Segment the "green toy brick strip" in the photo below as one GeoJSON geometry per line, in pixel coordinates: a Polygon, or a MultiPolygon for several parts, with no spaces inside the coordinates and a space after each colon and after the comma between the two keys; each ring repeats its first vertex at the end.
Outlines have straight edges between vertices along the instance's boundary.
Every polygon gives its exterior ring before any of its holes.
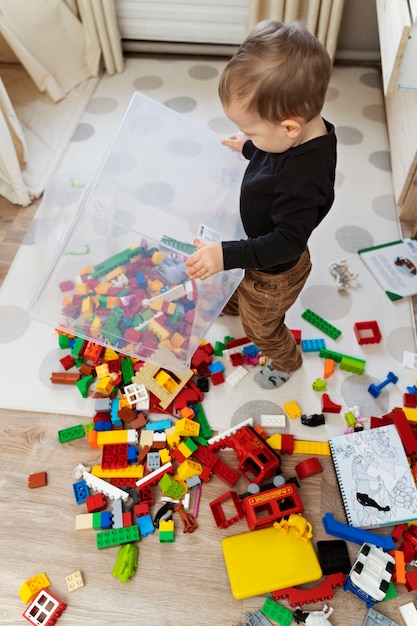
{"type": "Polygon", "coordinates": [[[345,358],[354,361],[359,365],[361,364],[365,365],[367,361],[339,353],[324,348],[319,351],[319,356],[323,358],[328,358],[333,360],[339,363],[345,358]]]}
{"type": "Polygon", "coordinates": [[[112,529],[100,532],[96,534],[96,546],[100,549],[127,543],[140,540],[139,529],[137,525],[115,529],[112,529]]]}
{"type": "Polygon", "coordinates": [[[73,427],[68,428],[58,431],[58,436],[60,443],[63,443],[79,438],[86,436],[85,435],[84,425],[78,425],[73,427]]]}
{"type": "Polygon", "coordinates": [[[282,626],[290,626],[293,619],[293,615],[292,611],[283,606],[276,602],[272,599],[268,597],[265,601],[263,606],[261,609],[261,613],[267,617],[271,619],[282,626]]]}
{"type": "Polygon", "coordinates": [[[302,313],[301,317],[313,325],[332,338],[337,339],[342,333],[340,330],[309,309],[307,309],[302,313]]]}

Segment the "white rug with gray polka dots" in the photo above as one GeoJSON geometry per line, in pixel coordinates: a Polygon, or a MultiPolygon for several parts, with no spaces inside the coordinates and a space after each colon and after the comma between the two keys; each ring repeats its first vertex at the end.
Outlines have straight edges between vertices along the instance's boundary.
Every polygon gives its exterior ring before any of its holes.
{"type": "MultiPolygon", "coordinates": [[[[403,351],[416,352],[415,333],[410,301],[390,302],[357,256],[358,249],[396,239],[401,235],[393,197],[388,146],[379,73],[371,68],[335,67],[323,115],[335,124],[339,143],[335,204],[329,215],[312,237],[310,247],[314,269],[298,301],[288,313],[289,328],[302,331],[302,339],[324,338],[328,349],[367,361],[361,376],[341,370],[337,365],[334,374],[326,380],[329,399],[342,406],[340,414],[326,413],[326,424],[313,428],[301,425],[300,420],[291,420],[286,429],[303,439],[322,440],[345,429],[344,413],[353,405],[359,405],[362,417],[381,415],[402,404],[403,393],[416,382],[416,371],[403,367],[403,351]],[[355,322],[376,320],[383,338],[376,344],[358,345],[353,329],[355,322]],[[358,274],[347,290],[339,291],[328,265],[344,257],[351,271],[358,274]],[[300,316],[308,308],[343,331],[337,340],[330,339],[300,316]],[[386,385],[376,399],[367,391],[370,383],[378,384],[385,380],[390,370],[398,376],[398,383],[386,385]]],[[[81,416],[89,420],[93,414],[93,399],[84,400],[75,389],[51,384],[51,371],[56,371],[61,355],[53,328],[30,319],[27,308],[45,267],[45,254],[49,255],[57,238],[62,234],[80,191],[67,181],[80,185],[96,171],[119,126],[133,93],[138,91],[217,133],[220,139],[235,130],[224,114],[217,97],[217,83],[224,61],[211,59],[131,57],[127,59],[125,73],[113,77],[103,76],[78,125],[50,187],[49,202],[58,213],[53,232],[40,231],[44,242],[39,244],[40,227],[45,227],[45,213],[37,215],[0,292],[0,323],[2,407],[69,414],[69,425],[81,416]]],[[[234,387],[226,383],[211,387],[204,400],[204,409],[213,428],[221,430],[248,417],[259,420],[261,414],[283,413],[283,405],[294,399],[305,414],[321,413],[321,392],[312,390],[312,383],[323,376],[323,360],[314,352],[305,352],[303,367],[279,390],[263,391],[252,381],[257,368],[250,368],[243,381],[234,387]]],[[[226,336],[241,337],[243,332],[237,319],[221,317],[212,326],[206,338],[214,343],[226,336]]],[[[223,359],[227,375],[233,367],[223,359]]]]}

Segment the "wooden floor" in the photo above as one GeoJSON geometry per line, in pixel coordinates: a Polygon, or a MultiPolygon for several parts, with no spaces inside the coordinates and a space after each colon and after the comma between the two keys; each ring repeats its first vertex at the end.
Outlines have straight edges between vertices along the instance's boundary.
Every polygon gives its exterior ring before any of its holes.
{"type": "MultiPolygon", "coordinates": [[[[25,608],[17,592],[24,581],[44,571],[51,583],[50,590],[67,604],[67,609],[58,624],[100,626],[143,626],[234,626],[245,623],[245,611],[254,612],[262,607],[265,598],[259,596],[237,602],[232,596],[222,554],[221,543],[223,537],[247,531],[246,521],[241,521],[225,530],[217,529],[208,503],[230,488],[217,478],[204,485],[198,517],[199,528],[192,534],[183,534],[180,519],[176,517],[176,534],[174,544],[160,544],[157,534],[140,539],[139,545],[139,567],[134,577],[126,584],[111,576],[118,548],[98,550],[95,545],[95,531],[75,531],[75,515],[85,512],[85,506],[75,504],[72,488],[74,467],[80,462],[90,466],[99,461],[100,455],[89,447],[84,438],[64,444],[58,442],[57,431],[79,423],[80,419],[69,416],[25,413],[0,409],[1,554],[0,583],[2,594],[0,605],[0,624],[5,626],[26,623],[21,615],[25,608]],[[73,592],[67,591],[66,576],[80,570],[86,586],[73,592]],[[47,471],[48,485],[30,490],[27,483],[30,473],[47,471]]],[[[313,542],[332,538],[324,533],[321,518],[329,510],[342,522],[344,515],[330,458],[320,457],[324,472],[301,482],[300,493],[305,509],[304,515],[313,524],[313,542]]],[[[0,199],[1,279],[2,281],[33,215],[35,207],[17,208],[0,199]]],[[[361,626],[367,612],[365,604],[354,595],[337,587],[334,597],[326,602],[335,609],[330,621],[333,626],[361,626]]],[[[376,609],[399,624],[403,623],[397,607],[416,599],[398,584],[399,597],[376,605],[376,609]]],[[[287,479],[295,475],[295,467],[304,457],[282,456],[282,473],[287,479]]],[[[224,459],[236,466],[234,452],[224,452],[224,459]]],[[[240,493],[246,489],[243,479],[232,489],[240,493]]],[[[351,560],[359,547],[348,543],[351,560]]],[[[303,608],[322,609],[323,601],[303,608]]],[[[258,572],[260,566],[254,558],[251,570],[258,572]]],[[[21,367],[30,367],[30,346],[28,346],[28,362],[21,367]]]]}

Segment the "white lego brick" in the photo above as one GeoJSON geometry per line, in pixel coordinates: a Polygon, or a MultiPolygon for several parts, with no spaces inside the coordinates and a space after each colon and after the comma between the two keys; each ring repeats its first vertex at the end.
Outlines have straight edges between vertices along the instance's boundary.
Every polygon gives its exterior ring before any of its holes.
{"type": "Polygon", "coordinates": [[[284,428],[286,424],[286,416],[283,414],[276,414],[278,415],[270,414],[261,414],[260,419],[260,423],[261,427],[266,428],[284,428]]]}
{"type": "Polygon", "coordinates": [[[417,354],[408,351],[404,351],[403,354],[403,366],[412,369],[417,369],[417,354]]]}
{"type": "Polygon", "coordinates": [[[417,610],[413,602],[410,602],[403,605],[399,606],[399,610],[402,617],[406,625],[407,626],[417,626],[417,610]]]}
{"type": "Polygon", "coordinates": [[[228,383],[234,387],[235,386],[248,374],[248,370],[242,366],[238,366],[234,368],[233,368],[232,372],[228,375],[227,376],[225,380],[228,383]]]}

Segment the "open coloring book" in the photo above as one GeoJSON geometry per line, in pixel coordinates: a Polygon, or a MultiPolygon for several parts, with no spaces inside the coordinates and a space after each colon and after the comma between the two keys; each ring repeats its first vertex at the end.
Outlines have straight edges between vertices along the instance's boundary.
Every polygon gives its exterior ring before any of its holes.
{"type": "Polygon", "coordinates": [[[417,519],[417,490],[402,442],[395,425],[388,425],[333,437],[328,441],[340,489],[348,524],[355,527],[372,528],[396,524],[417,519]]]}

